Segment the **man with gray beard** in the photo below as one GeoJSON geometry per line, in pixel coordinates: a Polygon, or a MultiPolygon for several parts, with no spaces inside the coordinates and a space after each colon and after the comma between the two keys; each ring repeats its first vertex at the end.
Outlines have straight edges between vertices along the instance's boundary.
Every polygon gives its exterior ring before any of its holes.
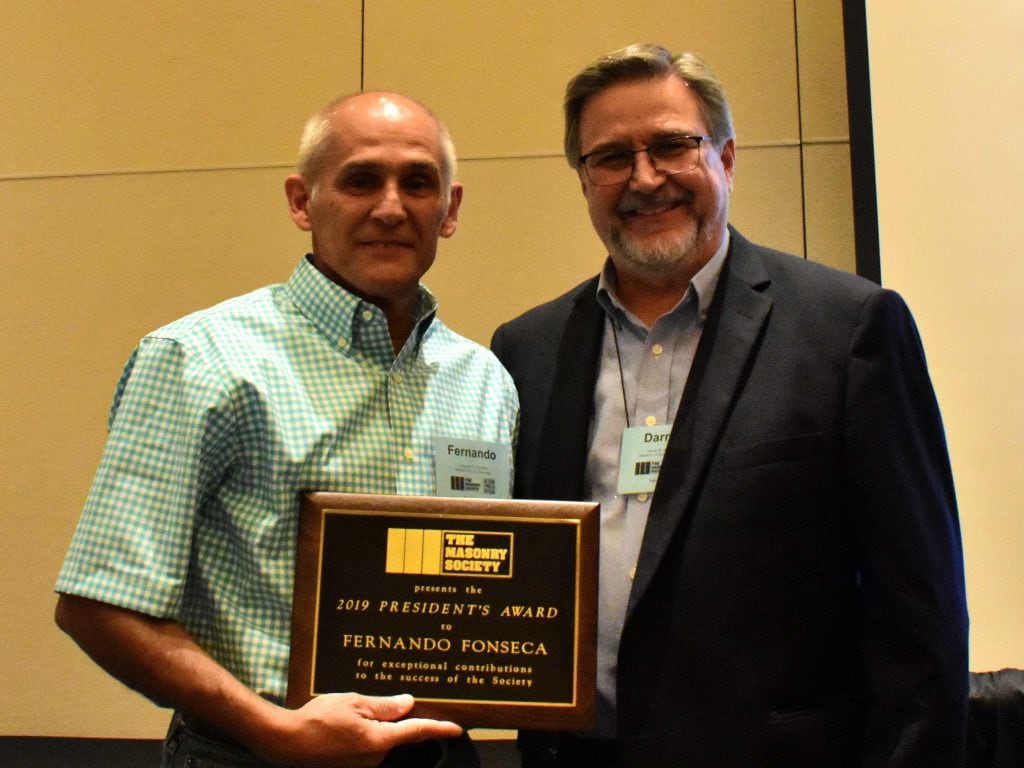
{"type": "Polygon", "coordinates": [[[523,768],[618,767],[944,767],[962,766],[967,678],[967,623],[958,515],[942,424],[914,321],[900,296],[860,278],[753,244],[727,223],[737,153],[730,109],[723,87],[700,58],[640,44],[606,55],[581,71],[567,87],[565,148],[608,256],[598,277],[498,328],[491,345],[516,382],[522,404],[515,484],[519,498],[598,500],[601,504],[597,720],[586,733],[522,733],[523,768]]]}

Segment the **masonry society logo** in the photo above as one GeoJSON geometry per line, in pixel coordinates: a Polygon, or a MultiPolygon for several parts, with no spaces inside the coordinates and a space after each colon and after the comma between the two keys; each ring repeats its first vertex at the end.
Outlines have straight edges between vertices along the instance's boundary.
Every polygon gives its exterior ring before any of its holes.
{"type": "Polygon", "coordinates": [[[512,574],[512,558],[514,534],[510,532],[480,532],[401,528],[388,528],[386,572],[392,574],[460,576],[510,578],[512,574]]]}

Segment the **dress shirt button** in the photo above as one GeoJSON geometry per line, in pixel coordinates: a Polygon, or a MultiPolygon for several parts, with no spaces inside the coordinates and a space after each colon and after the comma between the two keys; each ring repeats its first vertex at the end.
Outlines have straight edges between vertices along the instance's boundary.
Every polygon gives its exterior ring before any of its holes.
{"type": "Polygon", "coordinates": [[[645,424],[648,426],[655,426],[657,423],[657,418],[652,415],[648,415],[645,420],[645,424]]]}
{"type": "Polygon", "coordinates": [[[664,347],[660,344],[654,344],[652,347],[652,352],[655,357],[660,356],[664,351],[664,347]]]}
{"type": "Polygon", "coordinates": [[[342,348],[342,349],[346,349],[349,345],[349,341],[346,337],[342,337],[338,339],[338,346],[342,348]]]}
{"type": "Polygon", "coordinates": [[[401,373],[395,373],[391,374],[391,378],[392,382],[396,385],[401,385],[403,381],[403,377],[401,373]]]}
{"type": "Polygon", "coordinates": [[[650,496],[646,493],[639,493],[636,497],[639,502],[643,503],[647,501],[649,497],[650,496]]]}
{"type": "Polygon", "coordinates": [[[369,310],[364,310],[362,313],[362,320],[369,322],[373,317],[373,312],[369,310]]]}
{"type": "Polygon", "coordinates": [[[413,461],[415,454],[412,448],[405,448],[403,452],[403,456],[406,461],[409,462],[413,461]]]}

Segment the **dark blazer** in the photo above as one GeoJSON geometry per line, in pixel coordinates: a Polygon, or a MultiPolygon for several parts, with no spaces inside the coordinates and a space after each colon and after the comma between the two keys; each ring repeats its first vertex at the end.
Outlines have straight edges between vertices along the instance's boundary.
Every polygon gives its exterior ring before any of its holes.
{"type": "MultiPolygon", "coordinates": [[[[962,765],[967,689],[967,626],[961,545],[954,491],[941,420],[914,321],[900,296],[857,277],[752,244],[736,230],[673,429],[651,506],[620,645],[618,673],[618,733],[623,766],[707,768],[886,766],[933,768],[962,765]]],[[[594,279],[498,328],[491,346],[517,382],[522,405],[515,488],[519,498],[581,499],[588,434],[603,326],[594,279]]]]}

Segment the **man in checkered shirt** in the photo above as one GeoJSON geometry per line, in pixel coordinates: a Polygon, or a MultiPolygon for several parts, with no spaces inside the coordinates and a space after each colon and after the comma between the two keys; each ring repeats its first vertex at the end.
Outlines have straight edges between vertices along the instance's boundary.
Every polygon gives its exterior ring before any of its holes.
{"type": "Polygon", "coordinates": [[[102,668],[151,699],[177,711],[164,751],[163,766],[324,766],[376,765],[398,746],[409,756],[411,744],[460,736],[456,724],[404,717],[412,706],[411,696],[373,697],[352,693],[322,695],[297,710],[284,708],[299,496],[308,490],[429,495],[435,493],[432,439],[441,436],[512,445],[519,406],[511,379],[490,352],[451,331],[436,318],[436,300],[419,282],[435,258],[438,238],[454,234],[463,190],[454,180],[455,152],[444,126],[424,106],[396,94],[366,93],[336,101],[308,122],[301,144],[298,171],[284,183],[293,221],[312,237],[312,253],[301,259],[290,279],[184,317],[144,337],[122,373],[111,412],[108,442],[59,579],[56,621],[102,668]]]}

